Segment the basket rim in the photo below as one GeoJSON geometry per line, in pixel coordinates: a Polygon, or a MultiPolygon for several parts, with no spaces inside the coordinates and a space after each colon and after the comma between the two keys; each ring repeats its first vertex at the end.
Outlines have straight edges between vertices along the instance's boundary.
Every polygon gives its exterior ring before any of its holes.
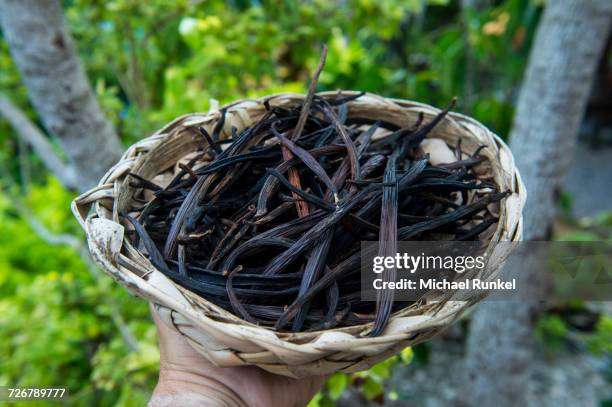
{"type": "MultiPolygon", "coordinates": [[[[123,155],[120,161],[105,174],[97,186],[75,198],[71,205],[71,209],[86,232],[90,250],[105,271],[122,284],[131,292],[136,288],[136,294],[142,295],[151,301],[159,300],[162,304],[192,319],[211,319],[216,324],[232,324],[248,330],[249,334],[261,334],[267,338],[271,333],[279,340],[289,346],[302,346],[301,342],[306,341],[310,343],[319,339],[326,333],[345,333],[347,327],[329,329],[312,332],[277,332],[272,328],[252,324],[224,310],[213,303],[193,293],[204,302],[233,316],[232,321],[218,321],[202,312],[196,315],[189,311],[192,306],[191,299],[186,299],[183,292],[189,290],[175,283],[153,267],[152,274],[156,272],[161,280],[167,279],[160,285],[173,294],[164,293],[141,276],[142,281],[138,282],[135,274],[129,275],[123,271],[113,256],[101,250],[92,222],[97,223],[96,228],[102,226],[95,219],[102,220],[97,211],[93,215],[88,215],[90,208],[100,204],[100,200],[110,200],[114,206],[120,188],[117,184],[122,165],[134,161],[132,154],[142,145],[149,143],[149,148],[153,149],[169,137],[176,126],[185,125],[191,119],[216,121],[221,109],[245,109],[247,105],[254,104],[262,105],[266,101],[272,102],[276,99],[302,100],[306,95],[299,93],[275,93],[253,99],[240,99],[205,113],[197,112],[181,115],[164,126],[151,135],[130,146],[123,155]],[[170,289],[167,282],[175,288],[170,289]]],[[[474,126],[484,130],[498,148],[507,152],[510,160],[507,164],[510,168],[515,184],[512,192],[518,195],[518,210],[521,214],[526,197],[526,191],[507,144],[499,137],[475,119],[457,112],[449,112],[448,117],[465,125],[474,126]]],[[[349,96],[364,93],[364,97],[355,100],[366,105],[373,102],[387,104],[391,103],[400,108],[425,109],[432,113],[439,112],[439,108],[420,102],[396,98],[386,98],[374,93],[342,90],[342,96],[349,96]]],[[[451,319],[457,317],[459,313],[473,303],[469,301],[448,301],[435,310],[435,314],[442,315],[449,311],[451,319]]],[[[102,228],[111,229],[114,237],[108,244],[115,248],[123,246],[123,231],[117,230],[124,227],[114,217],[103,219],[116,225],[105,224],[102,228]]],[[[386,331],[378,338],[365,338],[352,336],[352,340],[372,344],[406,339],[406,333],[400,334],[386,331]]],[[[520,240],[522,236],[522,215],[513,222],[514,229],[510,234],[510,240],[520,240]]],[[[368,329],[372,322],[350,326],[349,332],[368,329]]],[[[390,324],[397,317],[412,318],[401,314],[407,308],[394,312],[390,318],[390,324]]],[[[338,91],[317,92],[317,95],[324,97],[337,95],[338,91]]],[[[414,330],[425,329],[427,324],[417,323],[414,330]]],[[[501,206],[503,211],[507,210],[506,197],[501,206]]],[[[497,230],[506,228],[500,221],[497,230]]],[[[140,154],[149,154],[150,150],[140,154]]],[[[466,130],[466,135],[471,133],[466,130]]]]}

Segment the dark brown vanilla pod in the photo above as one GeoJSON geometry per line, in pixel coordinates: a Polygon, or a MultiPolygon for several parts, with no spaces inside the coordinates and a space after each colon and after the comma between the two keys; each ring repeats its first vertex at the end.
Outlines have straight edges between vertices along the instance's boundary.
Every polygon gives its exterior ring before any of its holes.
{"type": "MultiPolygon", "coordinates": [[[[381,207],[381,212],[379,234],[379,256],[389,256],[393,257],[397,251],[398,227],[397,229],[398,207],[398,201],[397,160],[404,152],[403,147],[395,150],[392,155],[388,158],[383,178],[384,182],[381,207]]],[[[375,317],[374,325],[370,336],[378,336],[382,332],[390,317],[394,294],[392,290],[385,289],[377,292],[375,317]]],[[[388,282],[395,281],[396,275],[396,267],[386,268],[382,276],[382,280],[388,282]]]]}

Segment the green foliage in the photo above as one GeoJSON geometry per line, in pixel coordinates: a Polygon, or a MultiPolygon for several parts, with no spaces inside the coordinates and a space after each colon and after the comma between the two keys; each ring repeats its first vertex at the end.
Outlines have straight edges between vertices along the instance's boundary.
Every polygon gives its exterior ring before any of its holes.
{"type": "Polygon", "coordinates": [[[585,311],[584,306],[577,303],[572,304],[568,303],[562,309],[569,315],[547,314],[542,315],[537,322],[535,334],[540,343],[549,351],[555,351],[572,342],[574,347],[578,346],[587,350],[596,356],[609,355],[612,353],[612,317],[607,314],[600,314],[593,329],[585,332],[584,329],[578,330],[565,320],[571,318],[571,310],[580,311],[585,311]]]}
{"type": "Polygon", "coordinates": [[[283,91],[300,92],[317,62],[321,44],[329,44],[328,62],[320,82],[321,89],[352,89],[376,92],[389,96],[413,99],[437,105],[446,105],[453,96],[459,96],[461,109],[474,115],[503,136],[508,133],[513,110],[511,106],[524,66],[539,12],[529,0],[506,0],[493,10],[463,13],[448,1],[432,0],[349,0],[343,7],[328,1],[298,2],[265,1],[261,2],[237,1],[178,2],[121,0],[101,1],[75,0],[67,3],[66,13],[72,30],[104,107],[128,142],[133,142],[173,118],[187,112],[208,110],[211,97],[225,103],[236,99],[283,91]]]}
{"type": "MultiPolygon", "coordinates": [[[[0,271],[0,329],[3,339],[0,343],[0,385],[43,386],[69,386],[72,405],[144,405],[153,386],[158,363],[155,330],[149,319],[147,305],[134,299],[107,277],[95,278],[72,247],[52,246],[37,236],[23,219],[17,216],[12,206],[4,196],[0,196],[0,271]],[[112,321],[110,303],[115,304],[140,342],[138,352],[130,352],[112,321]]],[[[67,205],[73,196],[61,187],[53,178],[46,183],[34,186],[27,198],[28,203],[40,221],[53,233],[79,233],[67,205]]]]}
{"type": "Polygon", "coordinates": [[[595,354],[612,354],[612,317],[608,315],[601,315],[597,323],[595,334],[588,339],[588,344],[589,350],[595,354]]]}
{"type": "Polygon", "coordinates": [[[559,348],[562,344],[567,333],[567,328],[565,323],[561,317],[557,315],[553,315],[545,314],[538,320],[535,333],[537,338],[547,346],[551,348],[559,348]]]}
{"type": "MultiPolygon", "coordinates": [[[[320,90],[355,89],[443,106],[459,95],[459,109],[476,117],[503,137],[509,132],[516,94],[539,15],[539,7],[531,0],[502,0],[493,9],[461,12],[457,3],[446,0],[349,0],[341,4],[320,0],[305,2],[290,1],[150,0],[64,0],[66,18],[100,103],[128,146],[177,116],[194,111],[207,111],[213,98],[221,103],[277,92],[303,92],[325,42],[329,47],[328,61],[319,85],[320,90]]],[[[37,236],[4,196],[0,196],[0,333],[0,384],[27,385],[69,385],[74,405],[144,405],[156,379],[157,357],[154,332],[145,302],[133,299],[107,277],[96,278],[72,247],[52,246],[37,236]],[[131,353],[110,316],[118,310],[140,343],[137,351],[131,353]]],[[[20,148],[7,123],[0,121],[0,149],[8,170],[24,185],[30,182],[19,169],[19,151],[31,167],[33,185],[24,200],[51,232],[82,236],[67,207],[73,195],[60,187],[55,179],[48,179],[36,156],[20,148]]],[[[348,386],[355,388],[372,400],[378,400],[394,366],[412,361],[412,350],[408,350],[358,375],[334,374],[310,406],[331,406],[348,386]]],[[[29,106],[26,91],[11,60],[7,46],[0,35],[0,88],[36,122],[36,115],[29,106]]],[[[417,359],[425,361],[427,348],[418,348],[417,359]]],[[[556,332],[551,322],[542,329],[556,332]]]]}
{"type": "MultiPolygon", "coordinates": [[[[571,297],[576,295],[576,287],[581,284],[591,284],[594,273],[606,273],[610,265],[607,256],[582,257],[580,270],[589,270],[591,274],[579,273],[574,278],[568,280],[564,271],[555,279],[554,273],[551,280],[551,288],[557,297],[566,299],[556,303],[554,313],[546,313],[539,318],[535,333],[538,340],[546,347],[556,350],[571,342],[590,351],[596,355],[608,354],[612,352],[612,319],[610,315],[599,309],[596,313],[588,308],[584,300],[571,297]],[[594,327],[575,327],[571,320],[574,314],[592,315],[598,319],[594,327]]],[[[612,215],[608,212],[603,212],[594,218],[584,218],[577,221],[565,220],[569,222],[560,226],[552,238],[557,241],[578,242],[602,242],[599,246],[605,248],[612,239],[612,215]]],[[[557,246],[563,250],[563,255],[578,255],[563,246],[557,246]]],[[[552,253],[552,257],[559,257],[559,253],[552,253]]]]}
{"type": "Polygon", "coordinates": [[[343,373],[336,373],[330,376],[324,387],[313,399],[308,405],[308,407],[322,407],[333,406],[343,393],[349,386],[362,393],[365,398],[374,402],[382,402],[386,398],[393,400],[397,398],[397,394],[393,391],[385,392],[385,382],[391,375],[393,370],[396,366],[411,363],[414,357],[413,348],[407,347],[397,355],[387,359],[377,364],[366,371],[359,372],[351,375],[343,373]]]}

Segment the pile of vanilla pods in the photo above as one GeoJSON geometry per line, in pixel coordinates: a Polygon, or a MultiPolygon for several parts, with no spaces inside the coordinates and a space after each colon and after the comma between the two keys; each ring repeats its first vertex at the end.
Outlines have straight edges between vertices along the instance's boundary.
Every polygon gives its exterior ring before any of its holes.
{"type": "MultiPolygon", "coordinates": [[[[433,166],[418,146],[447,113],[448,108],[430,121],[421,120],[410,128],[399,128],[390,123],[349,116],[347,103],[363,95],[320,97],[313,92],[321,63],[305,101],[289,107],[266,105],[267,112],[259,122],[240,131],[233,130],[231,139],[220,140],[226,110],[210,134],[203,128],[199,129],[203,147],[200,155],[186,164],[165,188],[132,174],[131,185],[153,191],[154,197],[133,216],[125,215],[136,231],[131,234],[133,245],[144,249],[154,266],[175,282],[249,322],[285,331],[311,331],[374,321],[371,336],[380,335],[392,312],[410,304],[393,300],[392,291],[382,291],[377,301],[360,301],[360,242],[380,241],[380,252],[393,254],[397,240],[437,240],[442,233],[450,240],[473,240],[498,220],[482,210],[505,197],[491,182],[478,179],[472,169],[484,160],[478,153],[461,160],[460,144],[452,147],[458,158],[456,163],[433,166]],[[386,132],[386,137],[374,136],[386,132]]],[[[395,280],[394,271],[384,271],[383,278],[389,281],[395,280]]]]}

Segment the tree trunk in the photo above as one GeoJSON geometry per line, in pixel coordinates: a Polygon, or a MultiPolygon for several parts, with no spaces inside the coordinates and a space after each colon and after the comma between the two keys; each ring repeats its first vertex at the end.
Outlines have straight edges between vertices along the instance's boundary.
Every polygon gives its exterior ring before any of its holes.
{"type": "MultiPolygon", "coordinates": [[[[518,167],[527,187],[528,197],[524,215],[524,240],[547,240],[555,214],[555,192],[568,166],[586,105],[594,72],[609,32],[612,19],[612,3],[608,0],[556,0],[549,1],[538,30],[517,107],[510,143],[518,167]]],[[[521,269],[522,284],[529,284],[533,300],[509,303],[496,301],[486,302],[479,306],[473,316],[467,347],[466,365],[467,375],[463,400],[468,406],[524,406],[529,363],[534,354],[533,324],[541,303],[534,298],[545,298],[546,279],[537,265],[540,259],[527,255],[517,266],[507,265],[521,269]]]]}
{"type": "Polygon", "coordinates": [[[0,0],[0,23],[12,56],[28,89],[31,101],[46,129],[58,139],[67,157],[78,176],[79,189],[85,189],[96,184],[107,169],[113,165],[120,157],[122,150],[119,140],[112,126],[103,113],[89,84],[63,17],[63,11],[59,0],[0,0]]]}

